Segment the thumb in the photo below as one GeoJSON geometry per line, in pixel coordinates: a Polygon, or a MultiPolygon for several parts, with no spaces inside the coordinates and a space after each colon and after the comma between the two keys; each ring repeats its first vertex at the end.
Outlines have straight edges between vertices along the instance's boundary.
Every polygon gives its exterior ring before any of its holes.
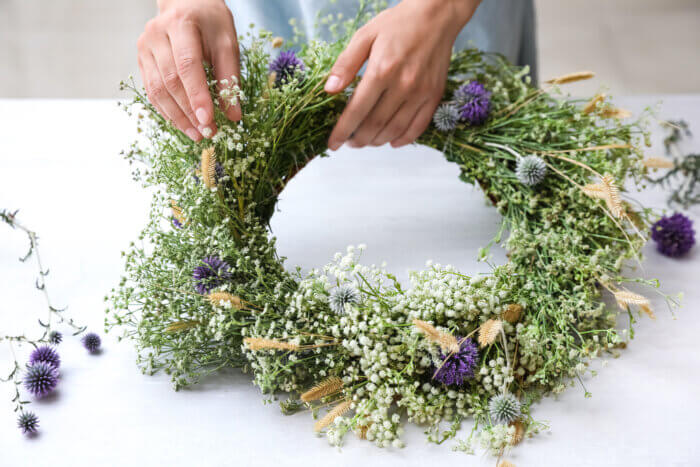
{"type": "Polygon", "coordinates": [[[324,90],[328,93],[334,94],[342,91],[351,83],[369,56],[370,51],[375,38],[375,34],[369,32],[364,28],[360,28],[353,36],[351,40],[345,49],[338,57],[330,72],[330,75],[325,84],[324,90]]]}

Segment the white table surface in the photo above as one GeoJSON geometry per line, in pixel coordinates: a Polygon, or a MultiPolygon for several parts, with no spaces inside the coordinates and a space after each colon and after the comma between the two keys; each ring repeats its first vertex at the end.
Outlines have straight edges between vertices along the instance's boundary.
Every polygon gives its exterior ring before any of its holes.
{"type": "MultiPolygon", "coordinates": [[[[132,465],[255,466],[259,465],[318,466],[496,465],[494,459],[480,453],[470,456],[451,450],[452,441],[438,447],[427,443],[420,428],[408,427],[405,448],[381,450],[350,435],[341,451],[313,435],[310,415],[283,416],[276,405],[266,405],[248,377],[233,371],[211,378],[190,389],[174,392],[166,375],[142,376],[135,365],[132,344],[106,336],[102,356],[87,356],[77,339],[69,337],[60,345],[62,378],[57,396],[31,405],[41,419],[41,435],[26,440],[15,426],[10,385],[0,385],[0,466],[111,466],[132,465]]],[[[47,283],[57,305],[68,304],[71,315],[102,334],[103,296],[118,281],[122,265],[119,252],[136,236],[146,219],[150,197],[130,180],[128,165],[117,155],[135,137],[134,125],[112,101],[0,100],[0,207],[21,209],[18,219],[38,232],[45,262],[52,270],[47,283]]],[[[422,268],[427,259],[455,265],[468,274],[488,268],[474,260],[478,249],[489,241],[498,223],[498,214],[485,204],[479,191],[457,180],[457,166],[444,162],[439,152],[413,147],[402,149],[341,150],[328,159],[316,160],[297,177],[283,194],[272,224],[289,265],[320,266],[349,244],[367,243],[366,262],[387,264],[405,282],[408,270],[422,268]]],[[[580,386],[534,406],[535,417],[551,422],[552,431],[523,443],[507,457],[519,466],[700,466],[700,354],[697,334],[700,330],[700,246],[682,261],[661,257],[648,245],[642,275],[661,278],[665,292],[685,291],[684,303],[675,320],[656,299],[657,322],[641,319],[634,342],[595,377],[584,382],[594,397],[585,400],[580,386]]],[[[34,266],[16,261],[27,245],[23,235],[0,224],[0,327],[5,334],[35,328],[35,320],[45,314],[41,296],[33,290],[34,266]]],[[[700,96],[665,97],[659,115],[664,118],[684,117],[698,134],[692,149],[700,151],[700,96]]],[[[622,105],[635,111],[662,99],[655,97],[621,99],[622,105]]],[[[649,205],[663,207],[663,195],[652,190],[636,196],[649,205]]],[[[2,369],[9,366],[9,348],[2,343],[0,350],[2,369]]],[[[659,130],[649,155],[662,155],[659,130]]],[[[690,214],[700,222],[698,209],[690,214]]]]}

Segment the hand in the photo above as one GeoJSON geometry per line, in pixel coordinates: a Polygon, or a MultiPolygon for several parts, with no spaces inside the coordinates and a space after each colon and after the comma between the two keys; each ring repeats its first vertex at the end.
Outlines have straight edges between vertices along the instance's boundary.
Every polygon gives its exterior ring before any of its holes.
{"type": "Polygon", "coordinates": [[[393,147],[409,144],[419,137],[428,125],[444,91],[453,44],[459,32],[473,15],[481,0],[404,0],[396,6],[382,12],[356,32],[347,47],[338,58],[325,85],[326,92],[339,93],[350,84],[364,63],[368,62],[366,71],[330,136],[328,145],[334,151],[348,140],[351,147],[378,146],[390,142],[393,147]]]}
{"type": "MultiPolygon", "coordinates": [[[[200,141],[203,134],[208,137],[215,133],[214,110],[203,67],[203,60],[207,60],[213,67],[214,76],[216,80],[239,78],[240,71],[238,43],[233,18],[223,0],[158,0],[160,13],[147,23],[144,31],[137,41],[139,67],[149,100],[162,115],[193,140],[200,141]]],[[[241,114],[239,105],[223,109],[230,120],[240,120],[241,114]]]]}

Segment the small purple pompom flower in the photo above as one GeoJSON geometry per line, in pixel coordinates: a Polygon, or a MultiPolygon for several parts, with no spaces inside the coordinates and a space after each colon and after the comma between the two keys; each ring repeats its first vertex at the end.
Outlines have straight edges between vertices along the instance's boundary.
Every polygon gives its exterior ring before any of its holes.
{"type": "Polygon", "coordinates": [[[57,387],[59,377],[58,370],[50,364],[45,362],[38,362],[28,366],[23,380],[25,388],[33,395],[38,398],[44,397],[53,391],[57,387]]]}
{"type": "Polygon", "coordinates": [[[98,352],[101,346],[101,338],[95,333],[87,333],[82,339],[83,346],[91,353],[95,353],[98,352]]]}
{"type": "Polygon", "coordinates": [[[231,277],[230,267],[227,263],[216,256],[209,256],[202,260],[203,265],[195,267],[193,271],[193,277],[197,282],[195,286],[196,291],[203,295],[208,293],[215,288],[222,284],[231,277]]]}
{"type": "Polygon", "coordinates": [[[37,433],[39,426],[39,420],[37,416],[32,412],[27,412],[21,411],[18,420],[18,427],[22,430],[23,434],[28,435],[33,435],[37,433]]]}
{"type": "Polygon", "coordinates": [[[297,57],[294,51],[282,51],[277,58],[272,61],[269,66],[269,71],[275,73],[275,84],[279,86],[292,80],[298,72],[303,72],[305,68],[302,60],[297,57]]]}
{"type": "Polygon", "coordinates": [[[445,355],[441,353],[440,357],[444,362],[434,376],[434,379],[446,385],[462,385],[466,379],[474,377],[474,370],[478,361],[478,348],[472,339],[465,339],[462,343],[462,337],[457,337],[457,340],[461,343],[459,352],[450,356],[445,355]]]}
{"type": "Polygon", "coordinates": [[[32,365],[38,362],[44,362],[49,364],[56,368],[60,368],[60,357],[54,348],[45,345],[38,347],[31,352],[29,361],[32,365]]]}
{"type": "Polygon", "coordinates": [[[483,85],[477,81],[470,81],[469,83],[458,88],[454,93],[453,97],[458,106],[461,119],[472,125],[481,125],[487,120],[490,109],[490,102],[491,92],[487,91],[483,85]]]}
{"type": "Polygon", "coordinates": [[[695,233],[692,227],[692,221],[687,217],[680,213],[676,213],[669,217],[663,217],[652,226],[651,231],[651,237],[657,244],[657,250],[664,255],[671,257],[678,257],[683,255],[691,249],[695,242],[695,233]]]}
{"type": "Polygon", "coordinates": [[[57,345],[61,343],[63,338],[62,333],[61,333],[57,331],[52,331],[49,335],[49,342],[52,344],[57,345]]]}

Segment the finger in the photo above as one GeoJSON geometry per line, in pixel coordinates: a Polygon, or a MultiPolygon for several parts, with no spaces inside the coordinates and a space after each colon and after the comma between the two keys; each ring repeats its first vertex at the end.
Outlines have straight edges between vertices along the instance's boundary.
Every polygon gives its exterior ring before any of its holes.
{"type": "Polygon", "coordinates": [[[195,129],[174,100],[165,87],[153,56],[144,54],[141,58],[144,80],[146,84],[147,95],[150,101],[164,117],[193,140],[197,141],[201,140],[201,134],[195,129]]]}
{"type": "Polygon", "coordinates": [[[407,130],[421,107],[425,104],[425,100],[414,99],[414,100],[404,102],[391,119],[378,134],[373,140],[371,144],[375,146],[381,146],[402,136],[407,130]]]}
{"type": "Polygon", "coordinates": [[[383,130],[385,126],[392,118],[405,100],[405,94],[401,92],[395,87],[391,87],[380,97],[378,102],[368,115],[354,132],[349,142],[352,147],[363,147],[371,143],[378,134],[383,130]]]}
{"type": "Polygon", "coordinates": [[[397,138],[391,142],[391,147],[400,147],[413,142],[423,133],[429,124],[437,104],[436,102],[430,101],[424,104],[420,109],[404,134],[397,138]]]}
{"type": "Polygon", "coordinates": [[[170,43],[168,41],[167,37],[163,37],[163,39],[153,46],[153,54],[159,73],[167,91],[180,108],[190,122],[192,127],[198,127],[199,123],[191,106],[182,82],[178,74],[170,43]]]}
{"type": "MultiPolygon", "coordinates": [[[[219,92],[231,85],[233,76],[240,84],[240,73],[239,50],[238,44],[235,38],[235,28],[234,30],[233,37],[223,36],[219,38],[209,38],[209,43],[214,44],[210,53],[214,76],[218,83],[219,92]]],[[[220,106],[226,115],[230,120],[237,121],[241,120],[241,111],[239,103],[232,105],[227,101],[220,100],[220,106]]]]}
{"type": "MultiPolygon", "coordinates": [[[[140,74],[143,82],[146,89],[147,95],[153,94],[149,91],[150,83],[151,79],[148,78],[151,76],[151,71],[144,68],[143,61],[140,53],[137,59],[140,74]]],[[[167,116],[157,103],[153,101],[149,98],[150,103],[156,110],[160,115],[167,119],[167,116]]]]}
{"type": "Polygon", "coordinates": [[[202,42],[199,30],[192,22],[178,22],[168,34],[172,49],[178,74],[183,84],[191,106],[200,125],[198,130],[208,138],[216,129],[213,119],[213,105],[207,82],[207,78],[203,66],[202,42]]]}
{"type": "Polygon", "coordinates": [[[380,78],[371,63],[369,67],[338,120],[330,136],[328,145],[330,149],[335,150],[345,143],[360,125],[370,112],[386,89],[387,77],[380,78]]]}
{"type": "Polygon", "coordinates": [[[356,31],[345,50],[339,55],[331,70],[324,87],[325,92],[333,94],[341,92],[344,89],[352,82],[368,57],[373,43],[376,36],[377,35],[365,26],[356,31]]]}

